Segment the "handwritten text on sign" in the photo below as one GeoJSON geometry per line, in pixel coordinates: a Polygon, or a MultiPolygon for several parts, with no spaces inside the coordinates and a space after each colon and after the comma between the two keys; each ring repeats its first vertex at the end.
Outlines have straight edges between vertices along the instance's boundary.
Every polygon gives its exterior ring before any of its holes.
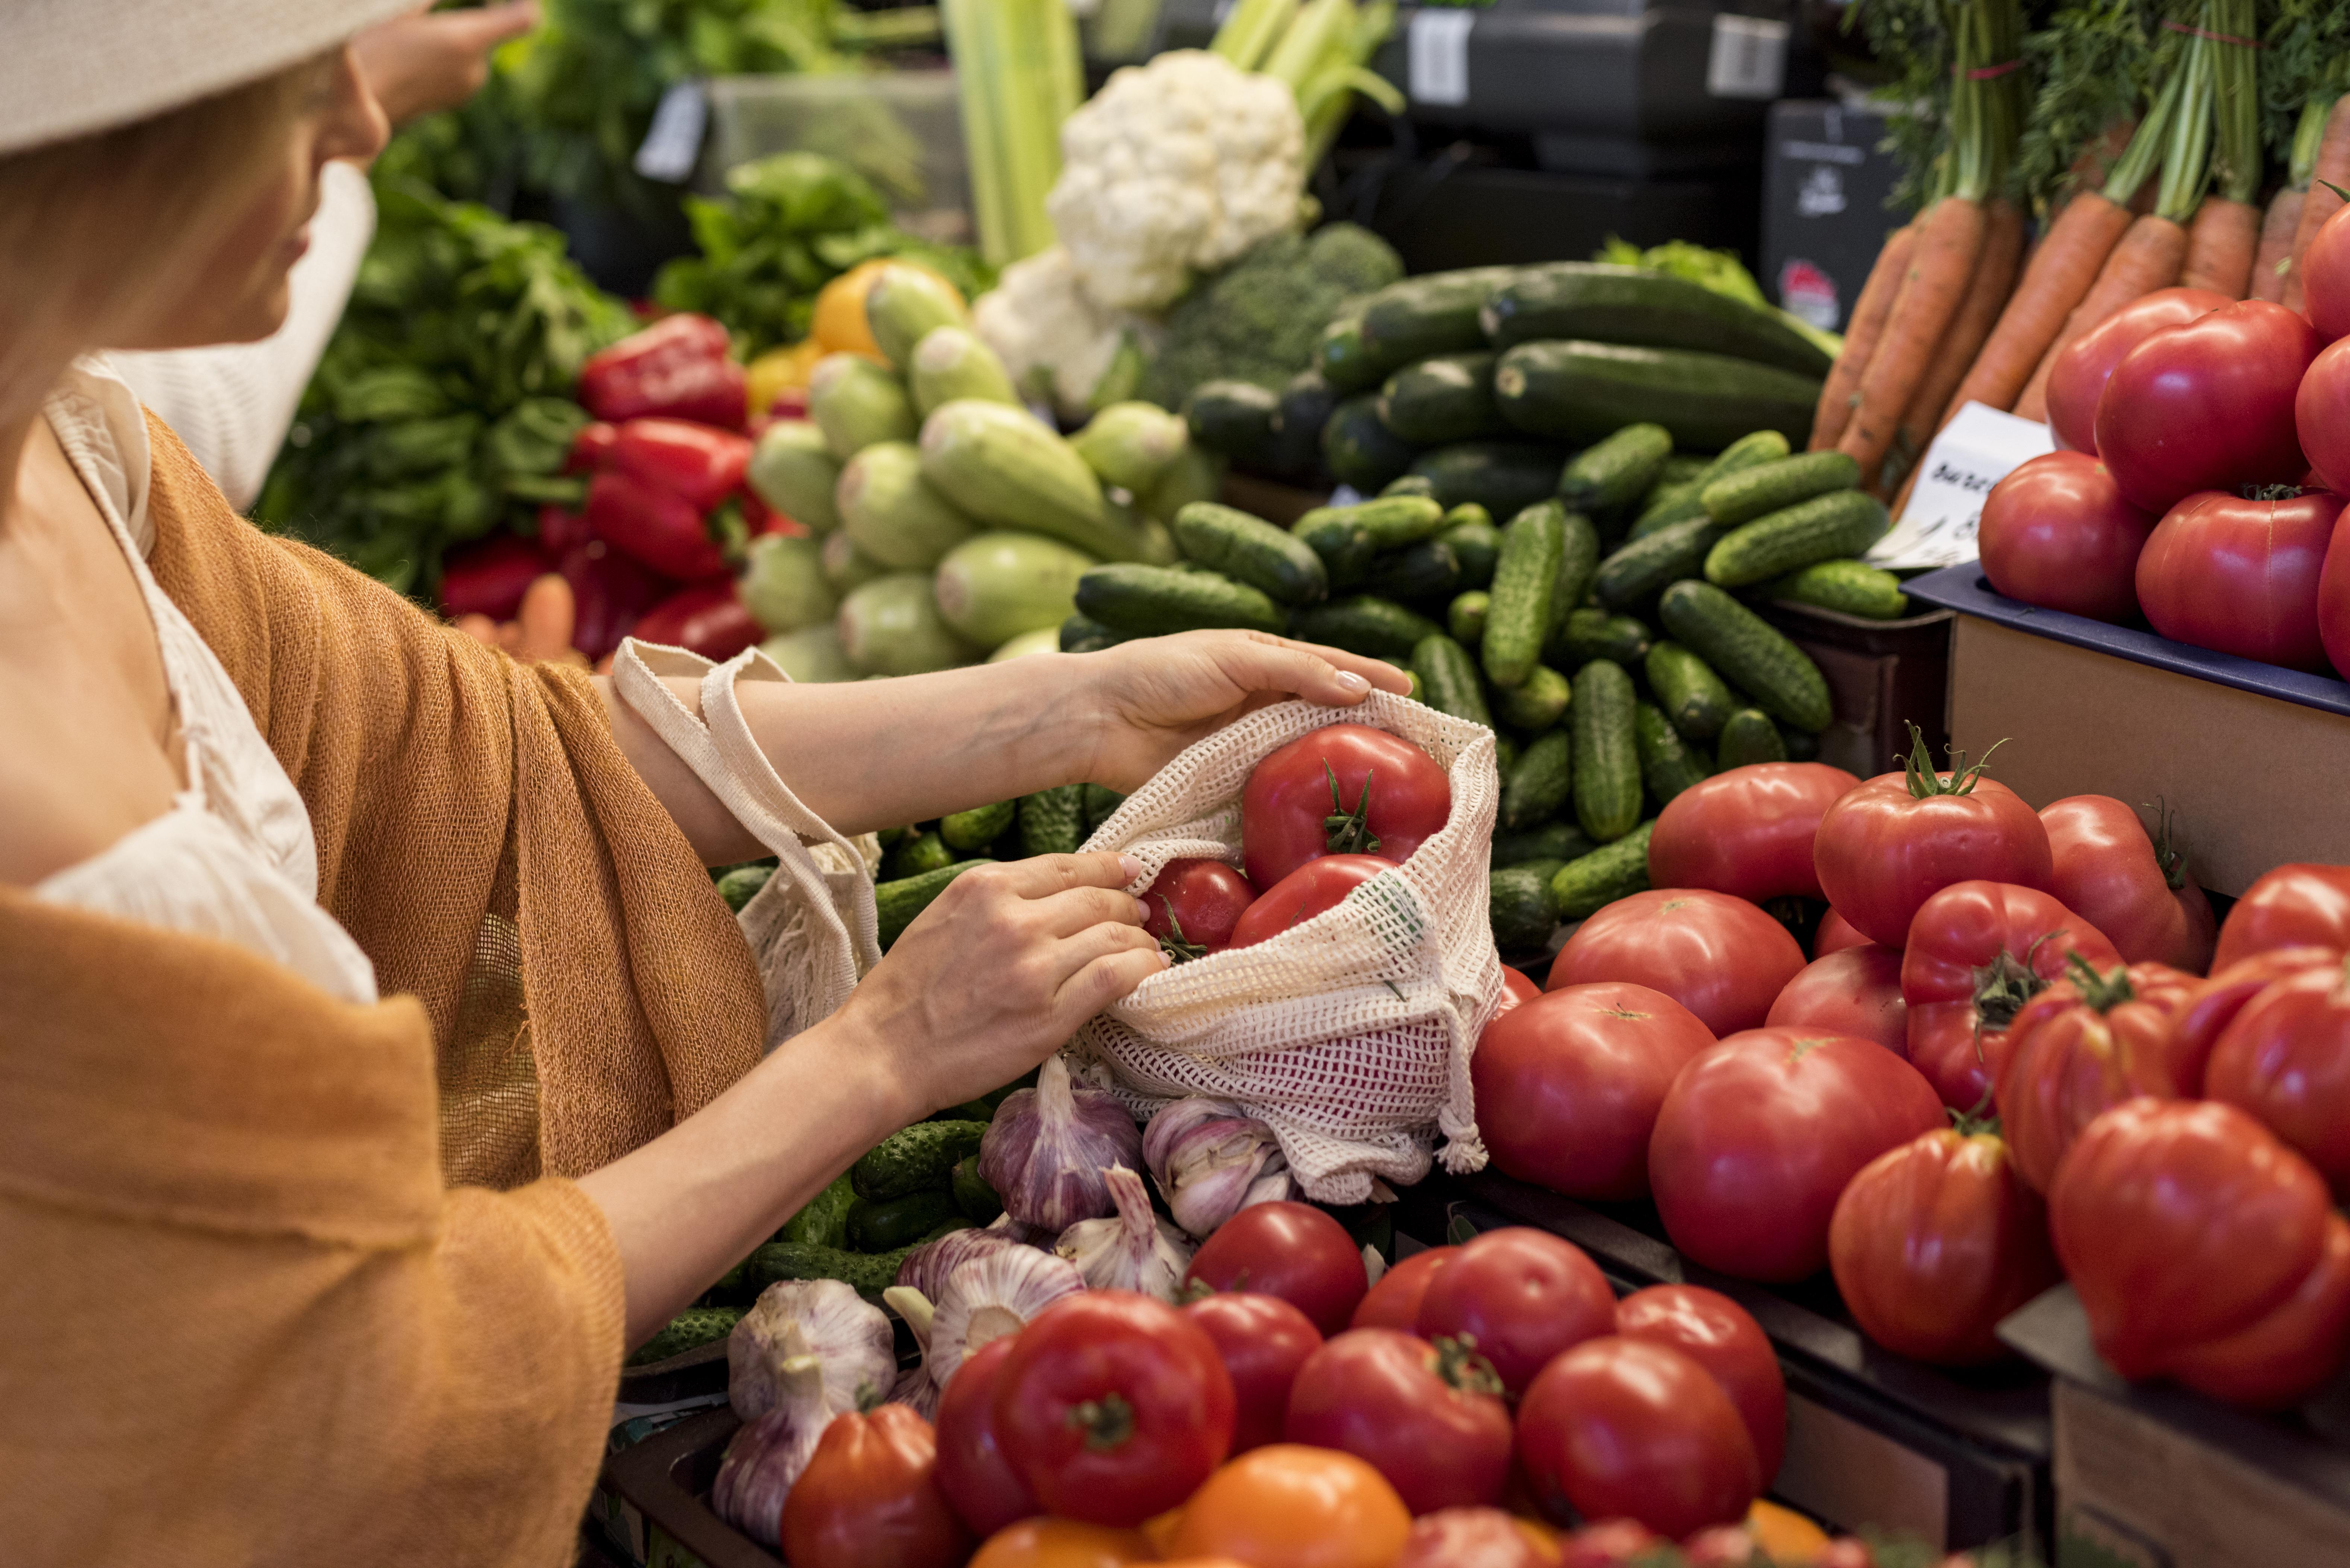
{"type": "Polygon", "coordinates": [[[1970,401],[1928,448],[1923,472],[1898,522],[1866,556],[1869,563],[1890,569],[1925,569],[1951,566],[1977,557],[1976,535],[1983,502],[1993,486],[2021,463],[2055,449],[2049,427],[1970,401]]]}

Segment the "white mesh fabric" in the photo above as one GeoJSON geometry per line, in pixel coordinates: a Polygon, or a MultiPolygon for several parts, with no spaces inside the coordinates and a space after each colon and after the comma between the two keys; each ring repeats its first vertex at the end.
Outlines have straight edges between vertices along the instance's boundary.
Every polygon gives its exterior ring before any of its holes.
{"type": "Polygon", "coordinates": [[[1415,701],[1374,691],[1358,708],[1335,709],[1294,701],[1256,711],[1187,749],[1102,824],[1085,847],[1131,852],[1146,867],[1130,889],[1139,894],[1169,860],[1193,856],[1241,864],[1241,795],[1253,765],[1278,747],[1326,724],[1358,722],[1418,743],[1448,771],[1452,796],[1448,822],[1402,865],[1364,885],[1337,908],[1253,948],[1219,952],[1158,974],[1079,1031],[1076,1045],[1110,1066],[1121,1098],[1141,1116],[1167,1101],[1196,1093],[1234,1101],[1272,1127],[1308,1197],[1333,1204],[1368,1201],[1374,1176],[1406,1184],[1426,1176],[1439,1132],[1448,1170],[1481,1169],[1487,1157],[1477,1134],[1468,1064],[1476,1037],[1499,1000],[1502,971],[1489,920],[1488,857],[1499,793],[1493,732],[1415,701]]]}

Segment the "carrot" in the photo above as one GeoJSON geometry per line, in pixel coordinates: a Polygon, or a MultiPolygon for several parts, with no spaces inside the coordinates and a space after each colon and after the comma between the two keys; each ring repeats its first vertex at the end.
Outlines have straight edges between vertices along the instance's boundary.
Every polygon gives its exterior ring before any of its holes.
{"type": "Polygon", "coordinates": [[[2246,297],[2259,242],[2262,213],[2253,205],[2211,194],[2203,200],[2187,234],[2187,248],[2178,280],[2183,286],[2211,289],[2239,300],[2246,297]]]}
{"type": "Polygon", "coordinates": [[[2031,263],[1983,348],[1945,409],[1944,420],[1968,401],[1979,401],[2003,411],[2010,410],[2071,312],[2094,284],[2097,272],[2131,222],[2127,209],[2096,192],[2084,192],[2065,205],[2035,249],[2031,263]]]}
{"type": "Polygon", "coordinates": [[[1884,336],[1864,373],[1859,398],[1837,446],[1858,462],[1865,482],[1873,482],[1918,385],[1929,372],[1932,357],[1966,294],[1982,249],[1988,222],[1982,201],[1946,195],[1921,217],[1918,240],[1884,336]]]}
{"type": "Polygon", "coordinates": [[[2290,254],[2291,265],[2281,303],[2298,311],[2303,304],[2299,265],[2317,229],[2345,204],[2329,186],[2350,188],[2350,94],[2337,99],[2328,114],[2290,254]]]}
{"type": "MultiPolygon", "coordinates": [[[[2012,292],[2022,260],[2023,226],[2022,212],[2012,202],[1996,198],[1986,205],[1986,230],[1981,254],[1966,294],[1903,417],[1896,448],[1909,454],[1913,476],[1931,440],[1945,421],[1944,409],[1986,340],[2012,292]]],[[[1910,483],[1905,483],[1901,494],[1906,498],[1910,483]]]]}
{"type": "Polygon", "coordinates": [[[1850,418],[1862,379],[1882,333],[1907,269],[1918,228],[1913,223],[1895,231],[1887,237],[1855,305],[1841,349],[1824,383],[1809,443],[1810,451],[1835,447],[1850,418]]]}
{"type": "Polygon", "coordinates": [[[2103,322],[2121,307],[2148,293],[2176,284],[2187,248],[2187,234],[2183,225],[2157,214],[2137,218],[2111,254],[2095,283],[2049,348],[2012,410],[2021,417],[2033,420],[2045,419],[2045,384],[2056,357],[2073,339],[2103,322]]]}
{"type": "Polygon", "coordinates": [[[2281,188],[2272,199],[2262,225],[2250,284],[2249,297],[2281,302],[2285,290],[2292,256],[2291,247],[2308,190],[2289,185],[2281,188]]]}

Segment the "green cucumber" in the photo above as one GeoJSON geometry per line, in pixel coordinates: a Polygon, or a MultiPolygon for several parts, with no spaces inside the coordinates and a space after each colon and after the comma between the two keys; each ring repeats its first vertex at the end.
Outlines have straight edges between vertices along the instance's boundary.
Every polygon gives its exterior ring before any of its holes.
{"type": "Polygon", "coordinates": [[[1711,742],[1738,704],[1725,683],[1700,656],[1674,642],[1663,641],[1653,646],[1645,657],[1644,673],[1660,711],[1682,736],[1694,742],[1711,742]]]}
{"type": "Polygon", "coordinates": [[[1682,581],[1667,589],[1659,602],[1659,615],[1675,639],[1692,649],[1729,682],[1750,695],[1763,711],[1813,734],[1827,728],[1834,715],[1826,681],[1818,668],[1801,649],[1718,587],[1698,581],[1682,581]]]}
{"type": "Polygon", "coordinates": [[[1715,544],[1706,558],[1704,576],[1719,587],[1743,587],[1825,561],[1857,556],[1890,529],[1890,517],[1882,502],[1857,490],[1824,494],[1766,514],[1732,530],[1715,544]]]}
{"type": "Polygon", "coordinates": [[[1635,705],[1634,722],[1635,737],[1643,781],[1650,796],[1661,805],[1708,776],[1711,771],[1701,754],[1692,751],[1659,709],[1645,701],[1635,705]]]}
{"type": "Polygon", "coordinates": [[[1693,482],[1702,475],[1714,460],[1706,456],[1691,453],[1675,452],[1669,455],[1659,468],[1655,483],[1649,493],[1652,497],[1659,487],[1693,482]]]}
{"type": "Polygon", "coordinates": [[[739,914],[772,877],[775,867],[765,864],[733,867],[716,881],[716,888],[731,911],[739,914]]]}
{"type": "Polygon", "coordinates": [[[1464,647],[1449,636],[1440,634],[1422,639],[1413,649],[1409,667],[1417,680],[1419,700],[1440,711],[1492,729],[1492,722],[1478,676],[1476,661],[1464,647]]]}
{"type": "Polygon", "coordinates": [[[1447,630],[1453,639],[1469,649],[1480,646],[1489,613],[1491,595],[1479,588],[1457,596],[1447,608],[1447,630]]]}
{"type": "Polygon", "coordinates": [[[1500,533],[1483,506],[1471,502],[1448,511],[1439,539],[1451,549],[1460,568],[1460,583],[1463,587],[1482,589],[1490,585],[1500,550],[1500,533]]]}
{"type": "Polygon", "coordinates": [[[1734,526],[1823,494],[1856,489],[1861,477],[1856,461],[1838,450],[1806,452],[1757,464],[1708,481],[1700,492],[1700,502],[1709,516],[1718,523],[1734,526]]]}
{"type": "Polygon", "coordinates": [[[1313,369],[1335,392],[1345,395],[1377,388],[1388,372],[1372,362],[1363,340],[1359,306],[1344,311],[1326,326],[1316,345],[1313,369]]]}
{"type": "Polygon", "coordinates": [[[1380,660],[1405,674],[1409,681],[1408,690],[1402,694],[1414,701],[1425,701],[1425,686],[1420,677],[1407,660],[1386,657],[1380,660]]]}
{"type": "Polygon", "coordinates": [[[1303,514],[1292,525],[1290,533],[1320,558],[1332,585],[1351,587],[1359,582],[1380,553],[1418,544],[1433,536],[1442,526],[1445,512],[1432,498],[1415,494],[1395,494],[1346,505],[1315,507],[1303,514]]]}
{"type": "Polygon", "coordinates": [[[1545,652],[1551,663],[1572,671],[1595,659],[1607,659],[1627,669],[1643,661],[1652,641],[1648,626],[1637,618],[1594,608],[1575,608],[1566,616],[1545,652]]]}
{"type": "Polygon", "coordinates": [[[1378,385],[1404,366],[1436,356],[1482,349],[1487,346],[1479,317],[1492,292],[1515,275],[1515,267],[1492,266],[1424,275],[1388,286],[1353,303],[1344,317],[1326,329],[1317,350],[1316,366],[1334,387],[1347,390],[1378,385]]]}
{"type": "Polygon", "coordinates": [[[880,1253],[914,1244],[941,1224],[965,1222],[951,1190],[920,1190],[886,1200],[859,1198],[847,1215],[847,1241],[852,1250],[868,1253],[880,1253]]]}
{"type": "Polygon", "coordinates": [[[1503,953],[1534,953],[1546,948],[1556,924],[1556,908],[1547,877],[1540,867],[1525,867],[1493,872],[1489,882],[1489,915],[1495,945],[1503,953]]]}
{"type": "Polygon", "coordinates": [[[1086,838],[1082,811],[1083,784],[1069,784],[1035,792],[1019,802],[1017,820],[1022,852],[1024,857],[1076,853],[1086,838]]]}
{"type": "Polygon", "coordinates": [[[846,1246],[846,1221],[848,1210],[858,1197],[850,1174],[845,1171],[793,1216],[777,1234],[780,1241],[837,1248],[846,1246]]]}
{"type": "Polygon", "coordinates": [[[1327,596],[1328,574],[1320,556],[1293,534],[1243,511],[1211,502],[1193,502],[1177,511],[1170,526],[1184,557],[1255,588],[1284,604],[1307,603],[1327,596]]]}
{"type": "Polygon", "coordinates": [[[1503,350],[1534,339],[1578,338],[1655,348],[1706,349],[1806,375],[1816,380],[1826,374],[1831,360],[1819,346],[1768,308],[1721,294],[1686,278],[1642,268],[1598,263],[1565,262],[1529,267],[1494,291],[1482,316],[1489,342],[1503,350]]]}
{"type": "Polygon", "coordinates": [[[996,863],[983,857],[962,861],[922,874],[878,883],[875,889],[879,944],[885,952],[903,931],[955,877],[974,867],[996,863]]]}
{"type": "Polygon", "coordinates": [[[1079,612],[1130,636],[1155,636],[1211,628],[1232,628],[1278,633],[1284,626],[1282,609],[1263,591],[1214,572],[1124,563],[1090,568],[1078,580],[1075,599],[1079,612]]]}
{"type": "Polygon", "coordinates": [[[1663,526],[1643,536],[1629,539],[1601,562],[1594,586],[1603,606],[1619,609],[1646,600],[1677,581],[1700,575],[1709,553],[1727,531],[1701,514],[1663,526]]]}
{"type": "Polygon", "coordinates": [[[1497,561],[1481,655],[1485,674],[1498,686],[1514,686],[1525,680],[1537,662],[1551,625],[1566,547],[1567,513],[1555,502],[1528,507],[1517,514],[1503,532],[1501,556],[1497,561]]]}
{"type": "Polygon", "coordinates": [[[1557,495],[1567,507],[1597,517],[1614,516],[1632,505],[1649,490],[1662,466],[1673,451],[1671,432],[1655,423],[1628,424],[1581,452],[1564,467],[1557,495]]]}
{"type": "Polygon", "coordinates": [[[1496,355],[1487,350],[1435,357],[1409,365],[1391,375],[1383,387],[1378,409],[1383,422],[1400,440],[1423,447],[1508,434],[1510,429],[1495,410],[1491,388],[1496,355]]]}
{"type": "Polygon", "coordinates": [[[1123,804],[1127,796],[1103,785],[1089,783],[1081,786],[1084,826],[1088,839],[1123,804]]]}
{"type": "Polygon", "coordinates": [[[1641,507],[1629,529],[1628,537],[1637,539],[1671,524],[1704,514],[1699,497],[1703,485],[1700,480],[1692,480],[1655,486],[1643,500],[1641,507]]]}
{"type": "Polygon", "coordinates": [[[1717,766],[1722,770],[1755,763],[1788,761],[1787,749],[1778,726],[1761,709],[1746,708],[1733,712],[1724,725],[1717,742],[1717,766]]]}
{"type": "Polygon", "coordinates": [[[1554,822],[1522,833],[1495,833],[1490,846],[1490,865],[1496,869],[1544,860],[1572,861],[1588,853],[1596,846],[1572,823],[1554,822]]]}
{"type": "Polygon", "coordinates": [[[1655,819],[1642,823],[1629,834],[1571,862],[1553,877],[1552,890],[1561,920],[1581,920],[1608,904],[1648,888],[1648,850],[1655,819]]]}
{"type": "Polygon", "coordinates": [[[1367,596],[1355,596],[1300,608],[1291,616],[1289,634],[1302,640],[1324,643],[1368,657],[1408,659],[1421,640],[1442,630],[1423,616],[1388,600],[1367,596]]]}
{"type": "Polygon", "coordinates": [[[1408,473],[1391,482],[1380,490],[1379,498],[1408,495],[1435,498],[1434,482],[1423,475],[1408,473]]]}
{"type": "Polygon", "coordinates": [[[1552,729],[1527,744],[1503,777],[1500,821],[1510,829],[1531,827],[1554,816],[1571,796],[1578,781],[1575,740],[1565,729],[1552,729]]]}
{"type": "Polygon", "coordinates": [[[1865,618],[1886,620],[1899,618],[1908,613],[1908,601],[1896,575],[1856,560],[1834,559],[1818,562],[1773,580],[1762,592],[1769,598],[1805,605],[1865,618]]]}
{"type": "Polygon", "coordinates": [[[883,1253],[863,1253],[830,1246],[787,1241],[761,1246],[750,1259],[749,1282],[760,1290],[779,1281],[832,1279],[845,1282],[872,1300],[894,1284],[897,1272],[913,1247],[906,1246],[883,1253]]]}
{"type": "Polygon", "coordinates": [[[1639,821],[1642,783],[1633,722],[1634,688],[1625,668],[1607,659],[1594,659],[1575,673],[1569,726],[1574,741],[1573,796],[1577,821],[1594,840],[1607,844],[1628,834],[1639,821]]]}
{"type": "Polygon", "coordinates": [[[848,1176],[857,1196],[876,1202],[897,1199],[917,1191],[946,1189],[954,1162],[976,1153],[989,1124],[980,1120],[922,1121],[891,1135],[865,1154],[852,1167],[848,1176]]]}
{"type": "Polygon", "coordinates": [[[1646,348],[1577,340],[1524,342],[1504,353],[1495,371],[1495,398],[1505,418],[1528,434],[1573,441],[1594,441],[1631,421],[1660,423],[1671,433],[1675,446],[1718,452],[1748,432],[1767,429],[1781,431],[1792,443],[1808,437],[1820,389],[1819,379],[1720,354],[1682,348],[1646,348]]]}
{"type": "Polygon", "coordinates": [[[1785,458],[1790,451],[1787,437],[1776,431],[1761,431],[1742,437],[1723,450],[1688,482],[1689,489],[1678,493],[1670,505],[1655,504],[1646,508],[1631,532],[1636,537],[1672,522],[1705,514],[1701,499],[1704,490],[1717,480],[1785,458]]]}
{"type": "Polygon", "coordinates": [[[1336,406],[1323,427],[1320,444],[1324,464],[1335,480],[1365,493],[1375,493],[1409,469],[1419,450],[1393,434],[1378,418],[1377,396],[1352,396],[1336,406]]]}
{"type": "Polygon", "coordinates": [[[645,1366],[727,1338],[744,1314],[744,1309],[737,1306],[690,1307],[674,1317],[661,1330],[629,1354],[624,1365],[631,1367],[645,1366]]]}
{"type": "Polygon", "coordinates": [[[1440,539],[1432,538],[1385,555],[1374,561],[1358,584],[1363,592],[1404,602],[1450,598],[1461,580],[1460,566],[1450,547],[1440,539]]]}
{"type": "Polygon", "coordinates": [[[1531,735],[1549,729],[1567,709],[1571,699],[1571,685],[1565,677],[1555,670],[1537,664],[1519,687],[1496,689],[1495,704],[1503,719],[1516,728],[1531,735]]]}
{"type": "Polygon", "coordinates": [[[938,834],[949,848],[968,853],[983,849],[1014,825],[1018,802],[1007,800],[950,815],[941,820],[938,834]]]}
{"type": "Polygon", "coordinates": [[[885,857],[883,875],[889,879],[920,877],[955,864],[960,857],[944,843],[941,836],[934,827],[907,838],[890,849],[885,857]]]}
{"type": "Polygon", "coordinates": [[[1065,652],[1089,652],[1128,639],[1088,617],[1074,613],[1062,622],[1058,634],[1059,650],[1065,652]]]}
{"type": "Polygon", "coordinates": [[[1552,624],[1545,638],[1555,639],[1568,614],[1590,602],[1603,550],[1596,524],[1584,514],[1570,511],[1565,514],[1565,529],[1557,590],[1554,597],[1552,624]]]}
{"type": "Polygon", "coordinates": [[[1497,774],[1504,780],[1522,754],[1522,748],[1516,739],[1506,732],[1495,731],[1496,764],[1497,774]]]}
{"type": "Polygon", "coordinates": [[[1455,443],[1425,452],[1410,463],[1410,474],[1430,480],[1434,497],[1449,510],[1470,503],[1483,506],[1492,518],[1511,518],[1529,505],[1553,496],[1569,452],[1558,446],[1518,441],[1487,441],[1455,443]]]}
{"type": "Polygon", "coordinates": [[[1181,412],[1192,442],[1246,466],[1268,467],[1275,456],[1279,399],[1276,393],[1253,382],[1236,379],[1215,379],[1198,384],[1184,399],[1181,412]]]}
{"type": "Polygon", "coordinates": [[[977,1156],[973,1155],[958,1161],[951,1172],[950,1189],[963,1218],[975,1226],[988,1226],[1003,1213],[1003,1206],[1000,1196],[987,1180],[977,1172],[977,1156]]]}
{"type": "Polygon", "coordinates": [[[1271,469],[1283,477],[1303,481],[1320,469],[1322,432],[1339,400],[1338,395],[1318,373],[1309,369],[1294,377],[1282,388],[1274,425],[1274,447],[1271,469]]]}

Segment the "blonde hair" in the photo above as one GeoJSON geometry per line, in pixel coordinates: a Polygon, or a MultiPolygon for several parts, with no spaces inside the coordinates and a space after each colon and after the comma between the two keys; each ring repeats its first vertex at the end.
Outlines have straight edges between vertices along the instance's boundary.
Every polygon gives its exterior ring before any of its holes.
{"type": "Polygon", "coordinates": [[[317,57],[244,86],[123,127],[0,157],[0,416],[18,416],[46,397],[49,384],[75,355],[102,346],[101,336],[236,220],[244,192],[266,172],[320,66],[317,57]]]}

